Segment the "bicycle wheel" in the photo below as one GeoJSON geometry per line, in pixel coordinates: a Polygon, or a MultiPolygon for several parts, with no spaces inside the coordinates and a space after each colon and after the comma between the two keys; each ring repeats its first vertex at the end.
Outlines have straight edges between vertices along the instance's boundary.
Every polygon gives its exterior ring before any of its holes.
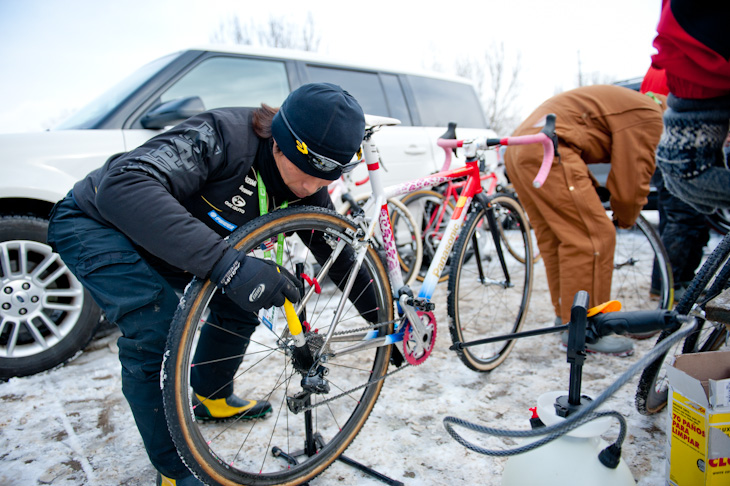
{"type": "MultiPolygon", "coordinates": [[[[419,225],[402,202],[391,197],[388,201],[388,207],[399,263],[402,270],[404,283],[409,286],[413,284],[417,277],[416,270],[420,268],[423,256],[423,245],[419,225]]],[[[351,214],[349,202],[344,202],[338,213],[348,216],[351,214]]],[[[382,250],[382,238],[378,224],[376,228],[376,240],[378,251],[382,250]]],[[[364,205],[371,196],[367,194],[362,194],[355,199],[358,204],[364,205]]]]}
{"type": "MultiPolygon", "coordinates": [[[[258,325],[247,348],[228,359],[243,359],[233,380],[235,390],[270,401],[273,409],[271,416],[261,420],[214,423],[195,420],[192,403],[191,375],[193,367],[214,366],[212,362],[193,362],[201,331],[216,325],[209,307],[216,300],[216,288],[210,281],[195,279],[186,290],[173,322],[167,346],[163,378],[163,395],[169,429],[180,454],[187,466],[204,481],[217,484],[261,485],[300,484],[318,475],[340,455],[360,431],[378,398],[391,354],[390,346],[364,348],[355,346],[348,353],[345,348],[361,342],[366,333],[383,335],[392,331],[393,305],[386,271],[376,252],[368,247],[362,266],[370,279],[377,306],[374,311],[381,326],[369,326],[352,304],[343,301],[344,311],[331,341],[326,344],[324,338],[332,325],[333,311],[343,298],[341,290],[330,281],[321,280],[321,293],[312,295],[304,307],[302,317],[313,329],[305,334],[308,347],[314,353],[320,350],[326,358],[318,364],[327,369],[316,374],[329,386],[320,386],[317,392],[305,393],[302,382],[314,378],[307,370],[295,369],[292,358],[292,342],[281,308],[271,325],[258,325]]],[[[328,271],[334,276],[335,269],[345,267],[333,262],[335,249],[357,245],[358,228],[344,217],[320,208],[293,207],[263,216],[237,230],[228,239],[233,246],[255,257],[262,257],[264,249],[281,234],[286,234],[284,266],[293,271],[296,263],[310,257],[292,249],[310,247],[313,241],[324,242],[325,251],[315,251],[320,267],[318,280],[328,271]]]]}
{"type": "MultiPolygon", "coordinates": [[[[674,309],[680,314],[690,314],[701,316],[705,303],[718,294],[727,283],[730,272],[730,263],[726,263],[712,287],[707,288],[718,270],[730,253],[730,236],[726,236],[706,260],[674,309]],[[707,289],[701,300],[699,296],[707,289]]],[[[649,415],[657,413],[665,407],[668,399],[668,385],[666,377],[666,367],[680,352],[678,345],[676,350],[671,350],[658,358],[644,369],[640,378],[635,398],[635,405],[640,414],[649,415]]],[[[704,335],[700,333],[692,333],[686,338],[683,347],[700,350],[704,347],[712,347],[716,341],[711,332],[704,335]]],[[[657,340],[657,344],[672,333],[662,331],[657,340]]],[[[699,331],[705,327],[705,323],[700,320],[698,327],[699,331]]],[[[715,327],[709,325],[708,330],[715,327]]]]}
{"type": "Polygon", "coordinates": [[[682,349],[682,354],[686,354],[702,352],[715,351],[719,349],[725,342],[728,334],[727,328],[724,324],[701,320],[698,324],[697,329],[691,333],[685,338],[682,349]]]}
{"type": "MultiPolygon", "coordinates": [[[[722,323],[717,323],[706,320],[699,314],[697,317],[697,328],[685,338],[682,349],[683,354],[712,351],[718,350],[724,344],[728,334],[727,327],[722,323]]],[[[698,295],[695,298],[697,307],[704,310],[707,303],[718,295],[728,287],[728,281],[730,278],[730,259],[725,264],[712,283],[705,291],[697,293],[697,289],[692,290],[698,295]]],[[[688,303],[683,303],[683,309],[688,303]]]]}
{"type": "Polygon", "coordinates": [[[670,262],[660,238],[652,226],[643,216],[639,215],[634,226],[629,229],[617,229],[611,294],[612,298],[621,301],[623,309],[629,310],[671,309],[673,303],[673,280],[670,262]],[[652,272],[658,277],[658,288],[652,289],[652,272]]]}
{"type": "MultiPolygon", "coordinates": [[[[450,318],[450,334],[454,344],[516,332],[522,328],[526,316],[532,285],[533,256],[529,226],[521,207],[511,196],[497,194],[490,199],[490,208],[478,208],[470,214],[457,239],[452,257],[456,263],[452,267],[449,279],[448,310],[450,318]],[[505,249],[505,237],[514,245],[523,247],[522,255],[527,255],[526,262],[520,262],[505,249]],[[503,227],[504,237],[491,233],[488,219],[490,211],[495,218],[494,225],[503,227]]],[[[473,346],[457,350],[457,354],[468,368],[478,371],[491,371],[503,362],[515,344],[514,339],[495,343],[473,346]]]]}
{"type": "MultiPolygon", "coordinates": [[[[417,280],[423,281],[427,270],[431,263],[453,211],[454,205],[450,200],[444,209],[444,195],[434,190],[421,190],[405,195],[401,201],[413,217],[419,227],[422,238],[422,245],[423,251],[422,262],[417,273],[417,280]]],[[[449,277],[450,260],[449,259],[438,282],[445,282],[449,277]]],[[[393,218],[393,226],[402,224],[397,214],[393,218]]],[[[403,268],[408,273],[410,269],[403,268]]]]}

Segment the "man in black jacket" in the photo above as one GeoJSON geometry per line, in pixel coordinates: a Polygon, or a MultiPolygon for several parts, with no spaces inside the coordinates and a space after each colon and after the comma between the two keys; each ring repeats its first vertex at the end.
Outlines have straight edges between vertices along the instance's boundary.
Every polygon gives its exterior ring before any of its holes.
{"type": "MultiPolygon", "coordinates": [[[[179,486],[201,484],[180,461],[165,422],[159,376],[169,326],[178,303],[178,294],[193,276],[211,279],[220,289],[211,305],[215,320],[239,338],[207,326],[198,351],[210,359],[220,356],[242,355],[258,322],[257,310],[300,299],[294,277],[270,262],[249,257],[229,246],[224,237],[236,228],[260,215],[262,204],[266,212],[287,203],[333,207],[325,187],[357,163],[353,160],[364,135],[364,115],[357,101],[338,86],[322,83],[305,85],[291,93],[278,111],[269,107],[216,109],[193,117],[130,152],[111,159],[77,183],[67,197],[54,207],[49,226],[49,241],[106,314],[123,332],[118,342],[124,392],[152,463],[158,471],[158,485],[174,478],[179,486]]],[[[269,402],[238,398],[230,384],[239,362],[227,360],[212,373],[196,369],[191,378],[197,401],[195,412],[201,419],[260,418],[272,411],[269,402]]],[[[367,315],[367,303],[356,306],[367,315]]]]}

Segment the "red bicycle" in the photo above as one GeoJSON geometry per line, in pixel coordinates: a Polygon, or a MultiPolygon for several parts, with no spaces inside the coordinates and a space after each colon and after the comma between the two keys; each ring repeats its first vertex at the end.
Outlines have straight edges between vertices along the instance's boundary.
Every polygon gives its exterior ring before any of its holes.
{"type": "MultiPolygon", "coordinates": [[[[444,231],[452,214],[459,197],[466,184],[466,179],[449,180],[432,188],[419,190],[405,195],[400,201],[406,208],[419,227],[422,239],[422,262],[417,277],[419,281],[423,281],[427,269],[444,235],[444,231]]],[[[499,156],[499,151],[495,150],[496,157],[488,157],[484,150],[477,153],[481,187],[486,195],[499,197],[498,202],[506,203],[509,199],[509,204],[520,209],[521,214],[532,240],[533,262],[539,261],[539,257],[535,237],[526,214],[504,173],[504,165],[499,156]]],[[[503,241],[504,246],[511,255],[522,263],[526,263],[525,249],[524,245],[514,243],[508,236],[510,230],[514,229],[515,222],[508,218],[497,219],[497,229],[503,241]]],[[[450,122],[448,130],[440,137],[438,144],[445,152],[445,159],[441,171],[448,171],[451,165],[453,149],[447,141],[456,139],[455,124],[450,122]]],[[[394,228],[401,225],[401,215],[396,213],[392,215],[394,228]]],[[[444,271],[438,282],[446,282],[449,277],[449,271],[444,271]]],[[[408,275],[413,271],[405,262],[400,265],[408,275]]],[[[488,232],[489,228],[480,228],[480,233],[488,232]]]]}

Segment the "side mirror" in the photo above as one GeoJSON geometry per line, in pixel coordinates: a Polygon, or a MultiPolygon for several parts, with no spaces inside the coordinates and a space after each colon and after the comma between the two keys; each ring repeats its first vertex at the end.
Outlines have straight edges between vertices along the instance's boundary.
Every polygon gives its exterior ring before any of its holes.
{"type": "Polygon", "coordinates": [[[161,129],[178,123],[192,116],[205,111],[205,107],[200,97],[195,96],[176,99],[166,102],[156,107],[143,116],[140,121],[141,125],[147,129],[161,129]]]}

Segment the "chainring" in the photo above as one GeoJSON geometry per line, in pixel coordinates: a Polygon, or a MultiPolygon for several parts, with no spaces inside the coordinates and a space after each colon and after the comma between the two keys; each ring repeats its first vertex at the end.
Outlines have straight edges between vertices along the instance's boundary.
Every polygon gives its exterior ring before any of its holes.
{"type": "Polygon", "coordinates": [[[430,355],[434,347],[436,340],[436,321],[433,312],[429,311],[417,311],[418,315],[426,328],[426,334],[425,339],[422,345],[424,349],[420,354],[417,355],[415,343],[416,336],[412,333],[412,326],[409,321],[404,329],[403,346],[404,356],[407,362],[412,365],[418,365],[424,362],[430,355]]]}

